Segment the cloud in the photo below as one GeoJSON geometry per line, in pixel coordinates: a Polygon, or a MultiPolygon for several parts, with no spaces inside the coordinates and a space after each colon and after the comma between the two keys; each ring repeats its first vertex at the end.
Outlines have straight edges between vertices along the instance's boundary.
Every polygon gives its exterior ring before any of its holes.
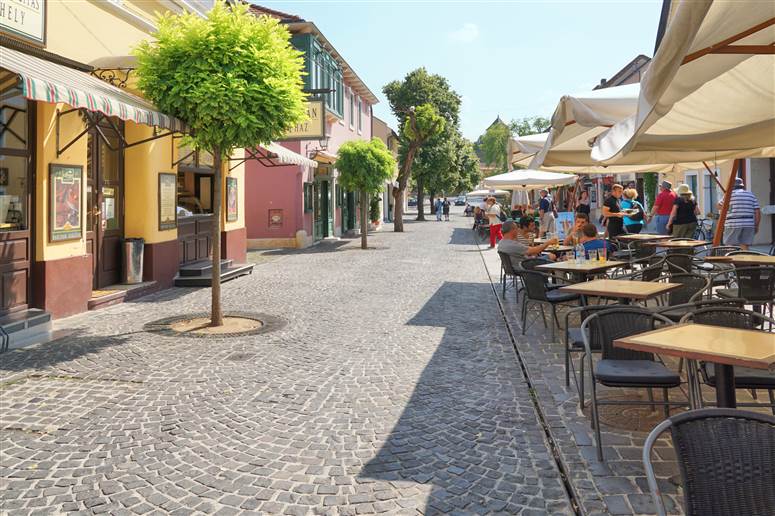
{"type": "Polygon", "coordinates": [[[462,27],[449,33],[448,36],[451,41],[466,43],[474,42],[479,36],[479,27],[473,23],[465,23],[462,27]]]}

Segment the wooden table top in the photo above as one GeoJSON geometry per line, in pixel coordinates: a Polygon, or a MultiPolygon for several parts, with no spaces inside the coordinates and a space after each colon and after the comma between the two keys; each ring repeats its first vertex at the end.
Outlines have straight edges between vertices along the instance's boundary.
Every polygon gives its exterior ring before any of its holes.
{"type": "Polygon", "coordinates": [[[665,240],[673,238],[671,235],[646,234],[640,233],[634,233],[632,234],[623,234],[616,237],[618,240],[629,241],[652,241],[665,240]]]}
{"type": "Polygon", "coordinates": [[[627,262],[609,260],[604,262],[598,261],[587,261],[581,264],[577,264],[572,260],[539,265],[535,268],[544,270],[553,271],[572,272],[591,273],[604,271],[608,269],[622,266],[627,264],[627,262]]]}
{"type": "Polygon", "coordinates": [[[649,245],[668,248],[691,248],[703,246],[712,244],[708,241],[696,240],[689,240],[687,241],[650,241],[644,242],[644,245],[649,245]]]}
{"type": "Polygon", "coordinates": [[[548,246],[545,250],[545,251],[552,252],[568,252],[573,251],[573,247],[565,245],[554,245],[552,246],[548,246]]]}
{"type": "Polygon", "coordinates": [[[687,324],[675,325],[636,335],[615,340],[613,344],[618,347],[717,363],[761,369],[775,368],[775,334],[767,332],[689,323],[687,324]]]}
{"type": "Polygon", "coordinates": [[[672,290],[681,286],[682,284],[662,282],[649,282],[625,280],[607,279],[599,279],[566,286],[560,288],[560,290],[584,295],[597,296],[611,298],[624,298],[636,300],[645,300],[672,290]]]}
{"type": "Polygon", "coordinates": [[[734,255],[732,256],[708,256],[704,258],[705,261],[712,262],[718,262],[738,264],[759,265],[775,265],[775,256],[759,255],[734,255]]]}

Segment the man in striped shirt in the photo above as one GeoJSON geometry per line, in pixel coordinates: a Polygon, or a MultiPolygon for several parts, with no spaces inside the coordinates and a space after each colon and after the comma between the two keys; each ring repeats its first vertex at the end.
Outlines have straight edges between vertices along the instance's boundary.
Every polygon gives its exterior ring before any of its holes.
{"type": "Polygon", "coordinates": [[[724,228],[724,244],[737,246],[746,251],[753,243],[754,237],[758,229],[761,218],[760,206],[756,197],[752,192],[745,190],[743,179],[738,177],[730,197],[729,207],[724,228]]]}

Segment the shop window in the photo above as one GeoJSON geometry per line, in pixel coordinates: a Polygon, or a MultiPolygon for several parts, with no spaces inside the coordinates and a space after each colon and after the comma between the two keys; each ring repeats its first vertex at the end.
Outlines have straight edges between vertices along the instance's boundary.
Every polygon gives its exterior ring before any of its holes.
{"type": "Polygon", "coordinates": [[[19,95],[3,98],[0,104],[0,231],[28,230],[28,165],[30,153],[30,141],[27,122],[28,118],[28,105],[26,99],[19,95]]]}
{"type": "Polygon", "coordinates": [[[304,206],[304,212],[313,212],[313,183],[304,183],[303,188],[303,194],[304,198],[303,202],[304,206]]]}
{"type": "Polygon", "coordinates": [[[184,217],[212,213],[214,162],[213,154],[203,151],[195,151],[182,145],[178,147],[179,152],[178,175],[178,217],[184,217]]]}

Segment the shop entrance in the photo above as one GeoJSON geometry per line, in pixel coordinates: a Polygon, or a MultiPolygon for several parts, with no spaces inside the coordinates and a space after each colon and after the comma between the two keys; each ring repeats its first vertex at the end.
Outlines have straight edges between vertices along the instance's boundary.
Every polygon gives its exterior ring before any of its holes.
{"type": "Polygon", "coordinates": [[[319,180],[315,182],[314,199],[314,235],[315,239],[325,238],[331,235],[330,227],[333,222],[331,217],[329,184],[329,180],[319,180]]]}
{"type": "Polygon", "coordinates": [[[121,269],[121,242],[123,238],[123,154],[120,143],[124,125],[116,120],[109,121],[103,120],[96,129],[91,130],[88,135],[87,174],[87,229],[86,236],[87,252],[92,256],[93,288],[98,289],[120,282],[121,269]]]}

